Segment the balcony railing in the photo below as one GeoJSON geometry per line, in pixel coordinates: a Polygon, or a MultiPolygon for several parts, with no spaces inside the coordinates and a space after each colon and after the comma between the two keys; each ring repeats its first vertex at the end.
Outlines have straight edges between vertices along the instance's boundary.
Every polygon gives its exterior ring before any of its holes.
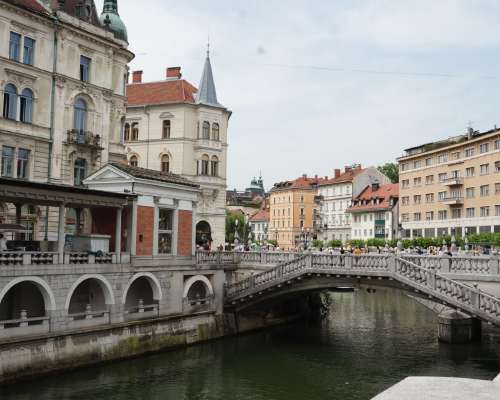
{"type": "Polygon", "coordinates": [[[0,252],[0,266],[31,265],[59,265],[63,264],[67,265],[82,264],[125,264],[130,263],[130,253],[122,253],[119,255],[115,253],[108,253],[97,255],[86,253],[79,253],[73,252],[69,253],[65,253],[61,260],[58,253],[50,252],[0,252]]]}
{"type": "Polygon", "coordinates": [[[88,131],[85,131],[73,129],[72,130],[68,130],[67,135],[67,144],[71,144],[80,146],[84,146],[96,150],[103,150],[101,142],[101,136],[88,131]]]}
{"type": "Polygon", "coordinates": [[[460,177],[453,177],[443,180],[443,183],[447,186],[460,186],[464,184],[464,179],[460,177]]]}
{"type": "Polygon", "coordinates": [[[204,139],[200,138],[196,140],[195,148],[198,149],[212,149],[218,150],[222,149],[222,143],[220,140],[204,139]]]}
{"type": "Polygon", "coordinates": [[[440,202],[447,205],[463,205],[464,201],[464,198],[462,197],[449,197],[445,198],[439,199],[439,203],[440,202]]]}

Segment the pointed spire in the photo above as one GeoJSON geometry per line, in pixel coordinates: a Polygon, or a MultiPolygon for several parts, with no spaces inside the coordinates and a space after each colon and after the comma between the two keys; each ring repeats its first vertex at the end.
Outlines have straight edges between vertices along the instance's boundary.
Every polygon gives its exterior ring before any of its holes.
{"type": "Polygon", "coordinates": [[[197,104],[202,104],[220,107],[224,107],[218,103],[215,85],[213,75],[210,59],[210,44],[208,41],[207,50],[207,54],[205,62],[204,68],[197,95],[196,100],[197,104]]]}

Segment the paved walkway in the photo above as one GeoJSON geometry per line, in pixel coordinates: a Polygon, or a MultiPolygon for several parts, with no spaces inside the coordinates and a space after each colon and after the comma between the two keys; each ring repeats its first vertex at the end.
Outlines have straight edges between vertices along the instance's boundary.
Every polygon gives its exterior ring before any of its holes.
{"type": "Polygon", "coordinates": [[[493,381],[489,381],[469,379],[455,378],[419,377],[411,377],[406,379],[374,398],[373,400],[500,400],[500,375],[493,381]]]}

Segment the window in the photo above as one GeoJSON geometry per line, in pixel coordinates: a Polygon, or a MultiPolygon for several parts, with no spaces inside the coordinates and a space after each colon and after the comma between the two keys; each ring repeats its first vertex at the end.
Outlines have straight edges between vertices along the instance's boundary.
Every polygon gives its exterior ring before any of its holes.
{"type": "Polygon", "coordinates": [[[414,169],[421,168],[421,160],[418,160],[414,162],[414,169]]]}
{"type": "Polygon", "coordinates": [[[217,157],[215,156],[213,156],[211,160],[211,175],[215,177],[219,176],[219,161],[217,157]]]}
{"type": "Polygon", "coordinates": [[[3,117],[8,119],[17,120],[17,90],[15,86],[11,84],[8,84],[5,87],[4,94],[3,117]]]}
{"type": "Polygon", "coordinates": [[[428,193],[430,194],[426,194],[426,203],[433,203],[434,201],[434,194],[432,193],[428,193]]]}
{"type": "Polygon", "coordinates": [[[129,123],[126,123],[124,126],[124,140],[126,141],[130,141],[131,127],[129,123]]]}
{"type": "Polygon", "coordinates": [[[170,160],[168,155],[163,155],[161,159],[161,171],[165,173],[169,173],[170,171],[170,160]]]}
{"type": "Polygon", "coordinates": [[[480,173],[481,175],[485,175],[489,174],[489,164],[484,164],[480,166],[480,173]]]}
{"type": "Polygon", "coordinates": [[[20,100],[20,121],[26,123],[32,123],[33,109],[33,92],[29,89],[23,89],[20,100]]]}
{"type": "Polygon", "coordinates": [[[481,197],[485,197],[489,196],[489,192],[490,186],[488,185],[484,185],[480,187],[480,195],[481,197]]]}
{"type": "Polygon", "coordinates": [[[439,192],[438,195],[440,201],[446,200],[448,196],[448,193],[445,191],[441,192],[439,192]]]}
{"type": "Polygon", "coordinates": [[[467,208],[466,211],[466,217],[469,218],[474,218],[475,216],[475,208],[467,208]]]}
{"type": "Polygon", "coordinates": [[[158,254],[172,254],[173,232],[173,218],[174,220],[173,210],[167,209],[159,209],[158,234],[158,254]]]}
{"type": "Polygon", "coordinates": [[[29,65],[33,65],[34,61],[35,40],[28,37],[24,37],[24,46],[23,63],[29,65]]]}
{"type": "Polygon", "coordinates": [[[496,150],[500,149],[500,139],[499,139],[495,141],[495,149],[498,149],[496,150]]]}
{"type": "Polygon", "coordinates": [[[201,169],[200,174],[203,175],[208,176],[209,174],[209,168],[210,160],[208,155],[204,155],[202,158],[201,163],[201,169]]]}
{"type": "Polygon", "coordinates": [[[77,158],[75,161],[74,166],[74,185],[77,186],[81,186],[83,183],[83,181],[86,177],[86,160],[81,158],[77,158]]]}
{"type": "Polygon", "coordinates": [[[475,188],[473,187],[469,187],[471,188],[466,188],[466,198],[474,198],[475,196],[475,188]]]}
{"type": "Polygon", "coordinates": [[[203,122],[202,135],[202,139],[210,140],[210,126],[209,122],[205,122],[207,121],[203,122]]]}
{"type": "Polygon", "coordinates": [[[29,165],[30,151],[26,149],[18,149],[17,166],[17,178],[20,179],[28,179],[29,175],[29,165]]]}
{"type": "Polygon", "coordinates": [[[446,220],[447,218],[447,210],[441,210],[439,211],[438,212],[438,219],[441,220],[446,220]]]}
{"type": "Polygon", "coordinates": [[[415,195],[414,198],[414,204],[421,204],[421,195],[415,195]]]}
{"type": "Polygon", "coordinates": [[[219,141],[220,139],[220,135],[219,124],[215,123],[212,126],[212,139],[215,141],[219,141]]]}
{"type": "Polygon", "coordinates": [[[480,145],[480,152],[481,154],[486,153],[489,151],[489,143],[485,143],[480,145]]]}
{"type": "Polygon", "coordinates": [[[134,167],[138,167],[138,157],[134,155],[135,156],[131,156],[129,162],[130,166],[134,167]]]}
{"type": "Polygon", "coordinates": [[[440,173],[438,176],[439,182],[443,183],[444,182],[447,180],[447,173],[440,173]]]}
{"type": "Polygon", "coordinates": [[[409,222],[409,214],[402,214],[402,222],[409,222]]]}
{"type": "Polygon", "coordinates": [[[169,120],[164,120],[163,123],[162,138],[165,139],[169,139],[171,136],[171,121],[169,120]]]}
{"type": "Polygon", "coordinates": [[[451,172],[451,178],[456,179],[460,178],[461,175],[460,170],[455,170],[451,172]]]}
{"type": "Polygon", "coordinates": [[[80,60],[80,80],[83,82],[89,82],[90,78],[90,71],[91,59],[87,57],[81,55],[80,60]]]}
{"type": "Polygon", "coordinates": [[[434,175],[428,175],[430,176],[426,176],[426,185],[432,185],[434,182],[434,175]]]}
{"type": "Polygon", "coordinates": [[[427,158],[425,161],[426,166],[431,166],[432,164],[432,158],[427,158]]]}
{"type": "Polygon", "coordinates": [[[500,205],[496,205],[495,208],[495,214],[496,216],[500,216],[500,205]]]}
{"type": "Polygon", "coordinates": [[[77,134],[78,141],[85,142],[85,134],[87,123],[87,105],[85,101],[81,99],[77,99],[74,106],[74,128],[77,134]]]}
{"type": "Polygon", "coordinates": [[[475,152],[475,148],[471,147],[473,148],[469,148],[465,150],[465,155],[466,157],[470,157],[474,156],[475,152]]]}
{"type": "Polygon", "coordinates": [[[416,177],[418,178],[414,178],[414,186],[421,186],[422,181],[421,177],[416,177]]]}
{"type": "Polygon", "coordinates": [[[430,211],[432,212],[426,212],[426,220],[428,221],[432,221],[434,218],[434,212],[430,211]]]}
{"type": "Polygon", "coordinates": [[[400,170],[403,171],[407,171],[408,169],[408,163],[404,163],[400,165],[400,170]]]}
{"type": "Polygon", "coordinates": [[[402,180],[402,188],[409,188],[409,180],[405,179],[407,180],[402,180]]]}
{"type": "Polygon", "coordinates": [[[448,156],[447,154],[443,154],[438,156],[438,163],[444,163],[448,161],[448,156]]]}
{"type": "Polygon", "coordinates": [[[480,207],[480,216],[483,217],[489,217],[490,215],[490,207],[486,206],[484,207],[480,207]]]}
{"type": "Polygon", "coordinates": [[[409,197],[407,196],[403,197],[402,198],[402,202],[403,206],[405,206],[409,205],[409,197]]]}
{"type": "Polygon", "coordinates": [[[421,221],[421,213],[414,213],[414,221],[421,221]]]}
{"type": "Polygon", "coordinates": [[[496,173],[500,172],[500,161],[496,161],[495,164],[495,171],[496,173]]]}
{"type": "Polygon", "coordinates": [[[455,219],[460,219],[461,217],[461,209],[457,208],[453,209],[452,210],[452,218],[455,219]]]}
{"type": "Polygon", "coordinates": [[[13,32],[10,32],[9,54],[9,57],[11,60],[18,61],[20,60],[20,53],[21,39],[21,35],[17,33],[13,32]]]}
{"type": "Polygon", "coordinates": [[[137,122],[133,122],[131,128],[131,135],[130,140],[133,141],[138,141],[139,139],[139,123],[137,122]]]}
{"type": "Polygon", "coordinates": [[[500,195],[500,183],[495,183],[495,193],[496,195],[500,195]]]}
{"type": "Polygon", "coordinates": [[[459,152],[453,152],[451,155],[452,159],[455,160],[456,160],[460,159],[461,153],[459,152]]]}
{"type": "Polygon", "coordinates": [[[466,177],[474,177],[475,173],[475,168],[473,167],[468,167],[470,168],[466,168],[466,177]]]}
{"type": "Polygon", "coordinates": [[[14,147],[4,146],[2,148],[2,161],[1,170],[2,174],[1,175],[5,177],[13,177],[13,173],[15,149],[14,147]]]}

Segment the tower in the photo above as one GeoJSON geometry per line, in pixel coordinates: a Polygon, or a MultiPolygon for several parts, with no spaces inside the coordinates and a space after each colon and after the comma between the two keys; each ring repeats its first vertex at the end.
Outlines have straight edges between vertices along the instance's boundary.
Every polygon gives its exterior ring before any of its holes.
{"type": "Polygon", "coordinates": [[[114,34],[115,38],[122,40],[128,43],[128,36],[126,27],[119,15],[118,10],[117,0],[105,0],[104,2],[103,11],[100,17],[100,21],[103,26],[107,29],[114,34]]]}

